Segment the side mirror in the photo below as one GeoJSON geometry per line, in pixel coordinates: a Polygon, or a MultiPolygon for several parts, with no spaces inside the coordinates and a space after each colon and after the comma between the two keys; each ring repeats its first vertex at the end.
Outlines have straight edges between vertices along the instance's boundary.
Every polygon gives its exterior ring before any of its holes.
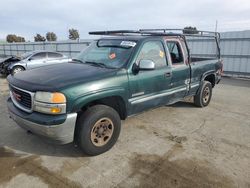
{"type": "Polygon", "coordinates": [[[140,60],[139,65],[139,70],[154,70],[155,68],[155,63],[151,60],[140,60]]]}

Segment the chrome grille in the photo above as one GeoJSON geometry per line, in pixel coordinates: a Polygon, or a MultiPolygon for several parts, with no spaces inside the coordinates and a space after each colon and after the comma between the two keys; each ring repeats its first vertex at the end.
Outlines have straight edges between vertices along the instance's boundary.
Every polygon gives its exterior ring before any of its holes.
{"type": "Polygon", "coordinates": [[[10,95],[13,102],[17,107],[25,111],[30,112],[32,111],[33,97],[33,93],[30,92],[13,86],[11,85],[9,85],[10,91],[10,95]]]}

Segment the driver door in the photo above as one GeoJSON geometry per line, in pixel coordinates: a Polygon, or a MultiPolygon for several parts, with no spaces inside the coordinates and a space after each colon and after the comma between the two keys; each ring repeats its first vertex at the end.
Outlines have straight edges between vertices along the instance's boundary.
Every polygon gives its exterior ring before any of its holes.
{"type": "Polygon", "coordinates": [[[27,65],[28,69],[31,69],[39,67],[46,65],[47,55],[47,53],[45,52],[39,52],[35,54],[32,57],[31,56],[27,62],[27,65]]]}
{"type": "Polygon", "coordinates": [[[136,74],[132,71],[129,75],[129,79],[130,97],[129,101],[131,109],[131,114],[135,114],[147,109],[152,108],[164,104],[168,103],[168,88],[170,87],[171,77],[171,68],[172,67],[168,66],[165,49],[163,44],[161,40],[150,40],[152,41],[147,41],[143,44],[136,57],[135,66],[139,66],[140,60],[152,60],[155,64],[155,70],[140,70],[136,74]]]}

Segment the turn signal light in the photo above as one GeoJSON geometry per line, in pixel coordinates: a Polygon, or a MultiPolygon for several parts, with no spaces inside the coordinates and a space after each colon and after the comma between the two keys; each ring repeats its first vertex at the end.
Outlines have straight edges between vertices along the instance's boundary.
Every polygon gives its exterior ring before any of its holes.
{"type": "Polygon", "coordinates": [[[51,113],[56,114],[60,113],[61,112],[61,108],[55,107],[53,107],[50,109],[51,113]]]}

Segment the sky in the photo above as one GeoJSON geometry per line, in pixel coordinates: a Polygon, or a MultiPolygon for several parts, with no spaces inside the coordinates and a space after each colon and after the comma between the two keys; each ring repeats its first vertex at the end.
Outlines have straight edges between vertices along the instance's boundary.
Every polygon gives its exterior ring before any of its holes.
{"type": "Polygon", "coordinates": [[[60,40],[64,40],[68,38],[68,29],[73,28],[79,30],[81,40],[89,38],[88,32],[94,30],[130,29],[153,28],[183,28],[186,26],[194,26],[201,30],[215,30],[216,20],[218,20],[218,32],[232,31],[250,30],[250,0],[159,0],[97,0],[63,0],[59,1],[47,0],[0,0],[0,39],[5,39],[7,34],[15,34],[20,36],[24,36],[27,40],[33,41],[34,35],[38,33],[44,36],[49,31],[55,32],[60,40]]]}

